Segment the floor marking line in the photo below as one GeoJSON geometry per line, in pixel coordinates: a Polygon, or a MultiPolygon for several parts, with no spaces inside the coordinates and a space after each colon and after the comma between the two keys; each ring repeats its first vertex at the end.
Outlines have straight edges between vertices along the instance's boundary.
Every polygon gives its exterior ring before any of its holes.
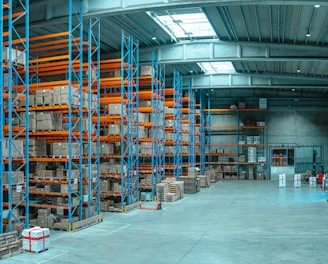
{"type": "Polygon", "coordinates": [[[132,224],[126,224],[128,225],[123,226],[112,231],[102,236],[104,237],[117,232],[122,230],[126,228],[132,224]]]}
{"type": "Polygon", "coordinates": [[[39,262],[36,262],[36,264],[40,264],[45,263],[51,260],[61,256],[68,253],[70,251],[63,251],[63,252],[47,259],[39,262]]]}

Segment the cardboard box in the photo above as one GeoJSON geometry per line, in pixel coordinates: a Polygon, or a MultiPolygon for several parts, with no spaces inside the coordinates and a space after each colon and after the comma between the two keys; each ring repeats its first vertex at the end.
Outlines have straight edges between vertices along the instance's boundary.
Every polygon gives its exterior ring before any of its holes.
{"type": "Polygon", "coordinates": [[[238,102],[238,108],[243,109],[246,107],[246,106],[245,102],[238,102]]]}

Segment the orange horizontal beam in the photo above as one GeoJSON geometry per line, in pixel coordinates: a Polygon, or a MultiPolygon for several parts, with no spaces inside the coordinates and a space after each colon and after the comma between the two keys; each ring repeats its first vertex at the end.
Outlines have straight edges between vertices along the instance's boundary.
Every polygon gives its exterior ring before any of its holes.
{"type": "MultiPolygon", "coordinates": [[[[19,39],[12,40],[12,43],[11,41],[12,45],[14,45],[21,44],[26,42],[26,38],[23,38],[19,39]]],[[[3,46],[8,46],[9,44],[8,40],[7,42],[6,40],[4,43],[3,41],[3,46]]]]}
{"type": "MultiPolygon", "coordinates": [[[[16,18],[22,15],[26,14],[26,12],[16,12],[18,13],[13,13],[12,16],[12,18],[16,18]]],[[[3,15],[3,20],[7,20],[9,17],[9,15],[5,15],[4,17],[3,15]]]]}
{"type": "Polygon", "coordinates": [[[61,206],[55,205],[39,204],[31,204],[30,202],[29,207],[40,208],[44,208],[59,209],[63,209],[68,210],[71,209],[67,206],[65,206],[59,205],[61,206]]]}
{"type": "MultiPolygon", "coordinates": [[[[68,39],[66,37],[65,39],[53,40],[49,41],[41,42],[35,44],[31,44],[30,46],[30,50],[31,49],[38,47],[46,46],[51,45],[64,43],[68,43],[68,39]]],[[[80,38],[78,37],[74,39],[77,41],[80,41],[80,38]]]]}
{"type": "Polygon", "coordinates": [[[69,160],[69,158],[45,158],[47,157],[41,158],[42,157],[38,158],[29,158],[29,161],[36,162],[68,162],[69,160]]]}
{"type": "Polygon", "coordinates": [[[64,197],[69,197],[70,194],[69,193],[53,192],[45,192],[37,191],[29,190],[30,195],[31,194],[40,195],[55,196],[64,197]]]}
{"type": "MultiPolygon", "coordinates": [[[[42,40],[47,39],[54,38],[58,37],[69,36],[70,32],[68,31],[64,31],[66,32],[62,32],[50,34],[40,36],[32,37],[30,38],[30,42],[42,40]]],[[[41,41],[40,43],[42,43],[41,41]]]]}
{"type": "Polygon", "coordinates": [[[38,63],[52,61],[60,60],[69,59],[69,55],[61,55],[63,56],[58,56],[50,57],[42,58],[31,60],[30,59],[30,63],[38,63]]]}

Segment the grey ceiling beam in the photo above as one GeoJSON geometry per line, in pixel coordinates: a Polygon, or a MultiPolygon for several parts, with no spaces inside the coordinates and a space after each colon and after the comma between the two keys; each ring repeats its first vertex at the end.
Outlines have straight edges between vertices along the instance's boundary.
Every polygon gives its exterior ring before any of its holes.
{"type": "MultiPolygon", "coordinates": [[[[83,8],[84,16],[105,16],[116,15],[122,13],[127,13],[145,11],[150,11],[158,9],[178,8],[195,7],[220,6],[243,5],[261,4],[262,5],[310,5],[319,4],[323,6],[328,6],[328,1],[320,1],[310,0],[306,1],[292,0],[261,0],[263,1],[255,0],[209,0],[205,1],[201,0],[125,0],[83,0],[83,8]]],[[[48,0],[46,1],[42,1],[30,4],[30,22],[42,22],[54,20],[55,21],[67,15],[68,13],[67,4],[67,0],[48,0]]]]}
{"type": "Polygon", "coordinates": [[[197,75],[183,78],[183,87],[187,87],[190,79],[192,84],[193,89],[209,89],[232,88],[289,88],[302,89],[309,88],[314,89],[318,88],[323,89],[328,89],[328,79],[324,79],[303,77],[277,76],[270,75],[244,74],[216,74],[212,75],[197,75]]]}
{"type": "Polygon", "coordinates": [[[320,1],[310,0],[306,1],[292,0],[276,0],[278,1],[270,0],[208,0],[204,1],[198,0],[146,0],[148,1],[140,0],[84,0],[84,14],[87,16],[94,16],[115,14],[123,12],[125,13],[130,11],[147,11],[157,9],[179,8],[184,7],[202,6],[202,7],[215,5],[216,6],[241,5],[253,5],[257,4],[266,5],[312,5],[317,4],[324,5],[328,5],[327,1],[320,1]]]}
{"type": "Polygon", "coordinates": [[[217,40],[202,40],[200,41],[196,41],[184,42],[172,44],[149,48],[140,48],[139,51],[140,54],[139,59],[141,64],[150,63],[152,51],[156,51],[158,56],[159,63],[169,64],[190,63],[199,62],[222,61],[297,61],[327,61],[328,59],[327,47],[303,45],[283,44],[249,43],[250,42],[224,42],[217,40]]]}

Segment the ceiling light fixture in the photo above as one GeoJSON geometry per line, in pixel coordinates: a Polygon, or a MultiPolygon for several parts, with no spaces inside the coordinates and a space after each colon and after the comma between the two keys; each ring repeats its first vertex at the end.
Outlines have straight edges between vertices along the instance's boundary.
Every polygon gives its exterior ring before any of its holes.
{"type": "Polygon", "coordinates": [[[153,39],[151,40],[156,40],[158,38],[155,36],[151,38],[153,39]]]}
{"type": "Polygon", "coordinates": [[[316,8],[320,8],[320,5],[319,4],[315,4],[314,7],[316,8]]]}
{"type": "Polygon", "coordinates": [[[213,90],[215,89],[211,89],[211,92],[215,91],[213,90]]]}
{"type": "Polygon", "coordinates": [[[311,35],[308,31],[306,34],[306,37],[310,37],[311,35]]]}
{"type": "Polygon", "coordinates": [[[299,72],[301,71],[298,67],[297,72],[297,73],[301,73],[299,72]]]}
{"type": "Polygon", "coordinates": [[[295,92],[295,88],[292,88],[292,92],[295,92]]]}

